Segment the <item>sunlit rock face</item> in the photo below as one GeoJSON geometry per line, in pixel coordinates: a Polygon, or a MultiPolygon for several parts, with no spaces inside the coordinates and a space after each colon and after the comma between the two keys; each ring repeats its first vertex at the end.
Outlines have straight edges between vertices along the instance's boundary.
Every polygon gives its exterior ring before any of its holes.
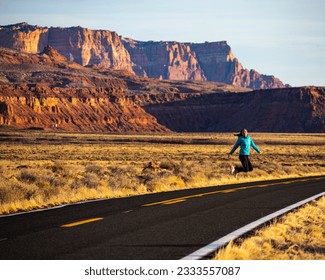
{"type": "Polygon", "coordinates": [[[0,126],[9,126],[21,128],[35,127],[46,130],[85,131],[146,132],[184,131],[189,132],[212,132],[237,131],[244,127],[251,131],[276,132],[325,132],[325,87],[279,88],[253,91],[248,89],[215,82],[203,81],[162,80],[137,76],[126,70],[117,70],[99,67],[86,67],[70,60],[53,48],[47,45],[41,53],[32,54],[4,48],[0,48],[0,126]]]}
{"type": "Polygon", "coordinates": [[[51,47],[45,47],[41,54],[33,54],[0,48],[0,126],[19,128],[28,128],[35,127],[46,130],[81,131],[148,132],[164,132],[170,130],[160,125],[154,117],[147,113],[127,96],[127,83],[120,76],[136,77],[128,72],[119,71],[112,73],[84,67],[74,62],[67,61],[66,57],[51,47]]]}
{"type": "Polygon", "coordinates": [[[115,32],[100,30],[93,31],[86,28],[78,27],[63,28],[55,27],[45,27],[33,26],[25,23],[0,27],[0,46],[24,52],[33,53],[40,53],[48,44],[66,57],[68,61],[73,61],[82,65],[97,65],[110,68],[127,70],[132,71],[131,62],[129,54],[124,47],[117,33],[115,32]]]}
{"type": "Polygon", "coordinates": [[[142,42],[121,37],[115,32],[104,30],[90,30],[79,26],[67,28],[34,26],[27,23],[21,23],[13,25],[0,26],[0,46],[28,53],[40,53],[48,45],[59,51],[69,61],[73,61],[84,66],[95,66],[128,71],[143,77],[174,80],[214,81],[254,89],[280,88],[284,86],[282,82],[273,76],[261,74],[254,70],[245,69],[233,55],[230,47],[226,41],[216,42],[194,43],[166,42],[162,41],[158,42],[142,42]]]}

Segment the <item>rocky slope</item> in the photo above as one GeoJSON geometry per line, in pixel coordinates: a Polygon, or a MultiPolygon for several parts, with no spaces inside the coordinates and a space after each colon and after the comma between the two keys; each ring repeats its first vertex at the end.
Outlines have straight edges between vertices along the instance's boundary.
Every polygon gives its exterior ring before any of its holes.
{"type": "Polygon", "coordinates": [[[6,49],[0,49],[0,126],[12,126],[18,128],[26,128],[37,127],[41,129],[50,130],[56,129],[72,131],[113,131],[122,132],[169,131],[166,127],[158,124],[155,118],[147,113],[139,106],[126,97],[126,84],[124,80],[110,75],[103,75],[94,70],[85,68],[75,63],[68,63],[65,57],[52,48],[47,47],[40,55],[21,53],[6,49]]]}
{"type": "Polygon", "coordinates": [[[309,87],[260,90],[253,91],[216,82],[200,81],[179,81],[163,80],[141,77],[126,71],[85,67],[74,62],[70,62],[56,50],[48,46],[40,54],[31,54],[0,48],[0,125],[27,128],[37,127],[47,130],[133,132],[162,132],[166,131],[195,132],[214,132],[237,131],[244,127],[251,131],[280,132],[325,132],[325,87],[309,87]]]}
{"type": "Polygon", "coordinates": [[[157,123],[155,118],[148,114],[140,107],[134,104],[124,96],[114,93],[108,88],[86,89],[63,89],[43,87],[1,86],[0,107],[0,125],[7,126],[12,126],[18,128],[36,128],[48,130],[82,131],[147,132],[158,131],[163,132],[169,129],[157,123]]]}
{"type": "Polygon", "coordinates": [[[152,131],[208,132],[237,131],[244,127],[252,131],[281,132],[325,132],[325,87],[307,87],[249,91],[245,89],[219,83],[203,81],[171,81],[139,77],[127,71],[122,71],[85,67],[73,62],[68,62],[66,58],[53,48],[47,47],[39,54],[29,54],[0,48],[0,125],[24,128],[38,127],[48,130],[56,129],[74,131],[114,131],[118,132],[137,131],[145,132],[152,131]]]}
{"type": "Polygon", "coordinates": [[[269,90],[260,90],[248,92],[236,93],[205,94],[178,99],[178,102],[164,100],[156,100],[150,103],[146,100],[140,100],[138,97],[137,103],[141,106],[149,113],[156,117],[159,122],[174,131],[183,132],[222,132],[239,131],[245,126],[249,131],[268,132],[325,132],[325,87],[301,87],[299,88],[273,89],[269,90]]]}
{"type": "Polygon", "coordinates": [[[222,84],[206,82],[185,82],[165,81],[139,77],[127,71],[114,70],[84,67],[76,63],[67,61],[66,57],[51,47],[45,47],[41,54],[32,54],[0,48],[0,125],[22,128],[38,127],[47,130],[58,129],[72,131],[98,131],[135,132],[170,131],[166,126],[160,125],[153,116],[145,112],[140,106],[135,103],[134,96],[141,96],[141,102],[152,102],[152,100],[169,100],[170,96],[175,95],[171,98],[184,100],[187,96],[198,95],[203,92],[210,94],[218,92],[227,92],[242,89],[222,84]]]}
{"type": "Polygon", "coordinates": [[[41,53],[45,46],[49,45],[56,49],[70,61],[76,62],[84,66],[91,65],[134,72],[138,75],[145,77],[174,80],[214,81],[247,88],[257,89],[262,88],[279,88],[284,87],[283,83],[273,76],[262,75],[254,70],[245,69],[233,55],[230,47],[225,41],[199,44],[172,42],[141,42],[121,37],[115,32],[100,30],[90,30],[86,28],[78,27],[65,28],[32,26],[27,23],[21,23],[0,27],[0,46],[28,53],[41,53]]]}

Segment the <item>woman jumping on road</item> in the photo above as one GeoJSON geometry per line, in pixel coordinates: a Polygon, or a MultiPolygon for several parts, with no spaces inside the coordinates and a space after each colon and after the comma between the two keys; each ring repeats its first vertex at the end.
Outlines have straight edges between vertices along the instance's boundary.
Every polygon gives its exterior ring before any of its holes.
{"type": "Polygon", "coordinates": [[[235,144],[232,149],[229,153],[229,157],[233,154],[238,147],[240,147],[239,158],[242,164],[242,166],[231,166],[231,174],[235,176],[240,172],[249,172],[253,170],[252,164],[251,163],[249,159],[250,152],[250,148],[253,147],[258,153],[262,153],[260,149],[256,146],[252,139],[248,134],[248,133],[247,129],[243,128],[239,134],[234,134],[239,137],[238,138],[237,142],[235,144]]]}

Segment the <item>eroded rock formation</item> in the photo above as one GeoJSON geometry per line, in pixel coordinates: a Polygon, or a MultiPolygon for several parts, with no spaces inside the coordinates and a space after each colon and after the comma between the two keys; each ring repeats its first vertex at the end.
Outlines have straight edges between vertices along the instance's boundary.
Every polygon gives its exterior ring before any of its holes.
{"type": "Polygon", "coordinates": [[[146,111],[156,117],[159,122],[174,131],[183,132],[220,132],[239,131],[245,126],[249,131],[270,132],[325,132],[325,87],[302,87],[298,88],[292,88],[261,90],[249,92],[235,93],[206,94],[184,98],[176,102],[166,102],[162,100],[157,100],[149,104],[147,100],[142,100],[138,98],[138,104],[143,106],[146,111]]]}
{"type": "Polygon", "coordinates": [[[80,27],[61,28],[57,27],[49,27],[51,28],[29,25],[27,22],[18,24],[0,27],[0,46],[28,53],[40,53],[48,44],[66,57],[68,61],[74,61],[84,66],[93,64],[110,68],[132,71],[131,62],[129,54],[124,47],[117,33],[115,32],[100,30],[95,31],[80,27]]]}
{"type": "Polygon", "coordinates": [[[202,44],[190,44],[191,49],[194,50],[198,58],[199,63],[203,70],[205,75],[209,81],[223,82],[224,83],[246,88],[257,89],[280,88],[284,87],[283,83],[278,79],[273,76],[267,75],[262,75],[254,70],[249,70],[244,68],[237,58],[235,58],[229,45],[224,41],[219,42],[206,42],[202,44]]]}
{"type": "Polygon", "coordinates": [[[65,56],[68,61],[78,63],[84,66],[92,65],[114,69],[125,70],[143,77],[148,77],[161,79],[176,80],[214,81],[254,89],[279,88],[284,87],[283,83],[273,76],[259,74],[257,71],[245,69],[233,55],[230,46],[224,41],[198,44],[160,41],[161,42],[142,42],[121,37],[115,32],[103,30],[90,30],[79,26],[69,28],[32,26],[26,23],[4,26],[0,26],[0,46],[28,53],[40,53],[48,44],[65,56]]]}
{"type": "MultiPolygon", "coordinates": [[[[146,132],[161,132],[170,130],[184,132],[210,132],[237,131],[246,126],[251,131],[280,132],[325,132],[325,87],[309,87],[260,90],[253,91],[220,83],[204,81],[178,81],[147,78],[134,75],[128,71],[114,70],[99,67],[91,68],[70,61],[56,50],[46,46],[41,53],[32,54],[0,48],[0,125],[22,128],[36,127],[47,130],[85,131],[146,132]]],[[[227,58],[231,62],[232,56],[227,58]]]]}
{"type": "Polygon", "coordinates": [[[127,88],[124,80],[106,73],[102,74],[96,70],[88,69],[72,62],[68,62],[64,56],[51,47],[46,47],[41,54],[28,54],[0,48],[0,125],[21,128],[37,127],[47,130],[57,129],[69,131],[110,131],[123,132],[132,131],[136,132],[141,131],[169,131],[166,127],[159,124],[154,117],[148,114],[131,100],[127,98],[127,88]]]}
{"type": "Polygon", "coordinates": [[[122,39],[123,42],[130,54],[132,59],[134,72],[141,76],[148,77],[171,80],[194,80],[205,81],[206,78],[197,60],[195,52],[192,51],[189,46],[183,43],[171,42],[141,42],[128,39],[122,39]]]}
{"type": "Polygon", "coordinates": [[[56,129],[68,131],[92,131],[137,132],[168,131],[167,128],[157,123],[156,119],[123,95],[110,93],[110,89],[70,89],[39,87],[34,88],[19,86],[0,86],[0,125],[10,126],[21,128],[39,127],[45,130],[52,130],[56,129]]]}

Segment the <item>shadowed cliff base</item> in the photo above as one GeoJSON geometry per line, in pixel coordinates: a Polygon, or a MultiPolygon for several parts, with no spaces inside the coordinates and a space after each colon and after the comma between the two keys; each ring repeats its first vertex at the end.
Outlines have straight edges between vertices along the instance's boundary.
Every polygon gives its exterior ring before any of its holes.
{"type": "Polygon", "coordinates": [[[239,131],[245,126],[249,131],[270,132],[325,132],[325,87],[301,87],[299,88],[294,88],[263,90],[249,92],[233,93],[203,94],[199,96],[194,96],[175,102],[167,102],[156,104],[146,104],[143,108],[149,113],[156,117],[158,122],[163,125],[174,131],[183,132],[224,132],[239,131]]]}

